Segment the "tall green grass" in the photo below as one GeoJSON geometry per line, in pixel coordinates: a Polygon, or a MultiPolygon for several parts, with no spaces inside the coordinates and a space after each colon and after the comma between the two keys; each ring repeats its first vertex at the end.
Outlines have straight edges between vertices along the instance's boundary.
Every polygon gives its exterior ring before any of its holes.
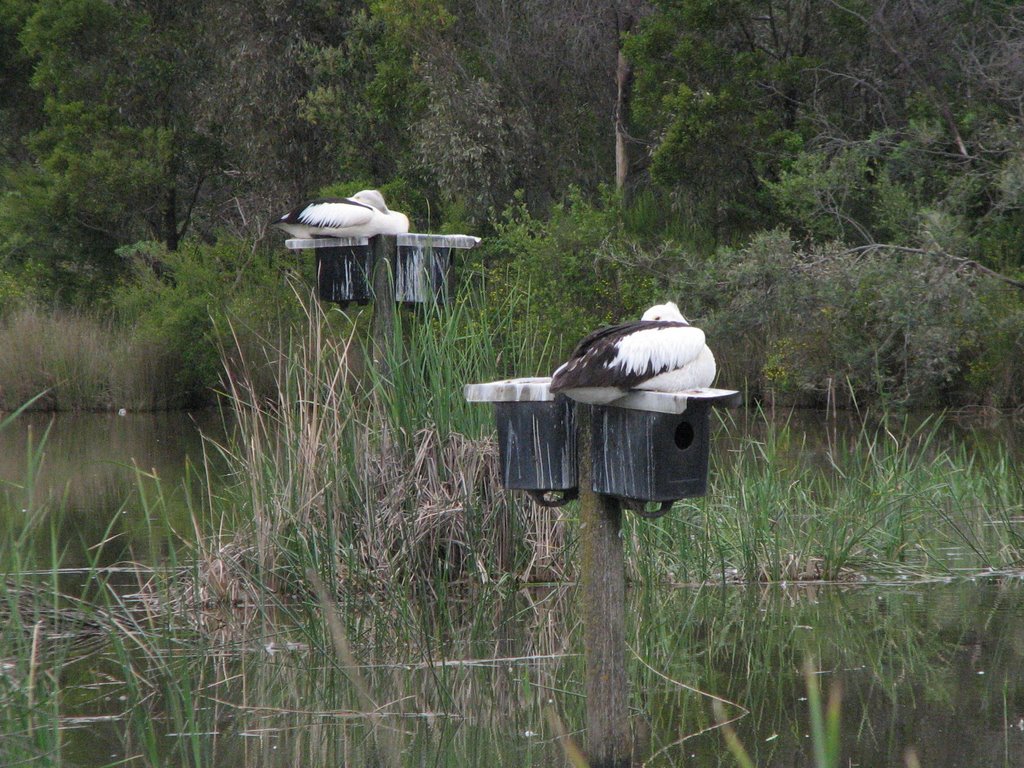
{"type": "Polygon", "coordinates": [[[239,566],[264,585],[308,585],[305,574],[311,568],[326,584],[371,590],[412,583],[427,589],[469,578],[480,582],[527,570],[541,562],[553,562],[550,552],[536,552],[560,537],[563,524],[557,516],[534,512],[532,503],[501,490],[491,412],[465,401],[461,392],[466,383],[490,380],[513,371],[535,373],[545,349],[541,333],[508,346],[522,351],[503,360],[496,341],[510,337],[514,317],[520,329],[524,297],[511,295],[504,306],[487,308],[474,291],[451,306],[400,312],[380,370],[368,363],[371,355],[360,340],[370,318],[327,309],[297,290],[306,315],[306,327],[263,348],[269,350],[266,360],[238,359],[226,382],[226,393],[236,417],[236,435],[218,449],[227,461],[231,482],[211,511],[222,533],[214,550],[230,542],[233,551],[247,555],[239,566]],[[275,373],[274,395],[267,399],[256,379],[269,369],[275,373]]]}
{"type": "MultiPolygon", "coordinates": [[[[831,436],[823,447],[811,447],[806,436],[759,413],[743,427],[726,416],[715,432],[708,496],[678,503],[671,514],[656,523],[636,522],[631,529],[635,564],[645,575],[687,582],[720,581],[848,581],[946,576],[1019,568],[1024,562],[1024,490],[1007,449],[998,443],[968,445],[943,439],[950,426],[937,416],[914,426],[907,417],[867,419],[852,434],[831,436]]],[[[822,432],[830,430],[826,416],[820,416],[822,432]]]]}
{"type": "MultiPolygon", "coordinates": [[[[0,672],[0,763],[7,765],[60,765],[64,738],[62,728],[66,694],[63,674],[78,660],[93,653],[102,642],[104,629],[90,600],[93,595],[86,588],[80,596],[66,593],[61,582],[62,552],[59,535],[63,510],[51,497],[41,498],[34,493],[47,446],[48,430],[28,444],[24,457],[24,482],[0,490],[0,672]]],[[[0,422],[1,431],[33,404],[32,398],[0,422]]]]}
{"type": "MultiPolygon", "coordinates": [[[[366,336],[367,315],[348,316],[300,295],[308,327],[272,346],[266,361],[239,360],[228,380],[228,396],[239,419],[236,439],[221,447],[236,481],[208,514],[225,531],[216,548],[229,542],[257,583],[277,587],[305,583],[310,567],[328,584],[366,589],[413,584],[434,592],[455,581],[485,582],[506,575],[571,572],[572,505],[558,512],[544,511],[500,487],[491,410],[463,400],[463,385],[505,376],[544,374],[545,340],[538,328],[522,336],[528,296],[511,293],[503,306],[489,307],[471,290],[454,305],[398,314],[383,366],[376,368],[359,340],[366,336]],[[269,369],[275,372],[274,396],[268,399],[255,381],[269,369]]],[[[672,513],[655,523],[633,522],[627,527],[632,572],[681,581],[844,581],[957,573],[959,569],[1007,569],[1021,564],[1024,493],[1002,448],[975,449],[943,441],[944,420],[935,416],[914,427],[908,417],[867,419],[855,433],[832,437],[825,451],[812,451],[803,435],[757,411],[746,423],[723,421],[717,428],[708,496],[678,503],[672,513]]]]}

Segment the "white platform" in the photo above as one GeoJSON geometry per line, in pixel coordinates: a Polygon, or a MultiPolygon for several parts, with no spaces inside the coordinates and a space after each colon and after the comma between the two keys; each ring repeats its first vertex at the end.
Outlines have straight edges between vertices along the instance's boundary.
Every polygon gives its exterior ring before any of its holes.
{"type": "MultiPolygon", "coordinates": [[[[740,405],[741,396],[738,391],[710,388],[703,388],[672,393],[634,390],[607,404],[614,407],[670,414],[680,414],[685,411],[689,400],[698,400],[728,407],[740,405]]],[[[465,399],[470,402],[542,402],[555,400],[556,395],[549,391],[551,377],[532,377],[465,385],[464,390],[465,399]]]]}
{"type": "MultiPolygon", "coordinates": [[[[472,248],[480,243],[480,238],[466,235],[449,235],[410,233],[397,235],[397,245],[409,247],[453,248],[464,249],[472,248]]],[[[362,237],[322,237],[313,239],[293,238],[285,239],[285,247],[292,250],[362,246],[368,245],[370,238],[362,237]]]]}

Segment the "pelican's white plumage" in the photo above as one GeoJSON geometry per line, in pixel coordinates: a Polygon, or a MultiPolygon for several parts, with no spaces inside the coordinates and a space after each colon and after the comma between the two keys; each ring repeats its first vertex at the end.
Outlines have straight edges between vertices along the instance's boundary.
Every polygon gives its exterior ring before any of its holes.
{"type": "Polygon", "coordinates": [[[623,396],[631,389],[672,392],[710,387],[717,372],[713,354],[707,346],[704,332],[689,325],[673,302],[649,308],[639,321],[606,327],[591,333],[579,343],[567,361],[555,371],[550,387],[552,392],[561,392],[579,401],[595,404],[606,404],[623,396]]]}
{"type": "Polygon", "coordinates": [[[320,237],[371,237],[382,234],[391,235],[403,234],[409,232],[409,220],[405,214],[388,209],[380,192],[376,190],[363,190],[348,198],[323,198],[312,201],[289,212],[275,221],[274,225],[296,238],[310,239],[320,237]]]}

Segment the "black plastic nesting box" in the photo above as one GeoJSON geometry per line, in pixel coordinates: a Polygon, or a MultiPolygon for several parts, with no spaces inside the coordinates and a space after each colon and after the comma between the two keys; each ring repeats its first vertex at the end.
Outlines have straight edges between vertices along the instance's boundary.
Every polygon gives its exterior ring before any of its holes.
{"type": "Polygon", "coordinates": [[[372,299],[372,266],[369,245],[338,246],[319,247],[315,248],[318,294],[321,300],[337,303],[344,306],[351,302],[363,305],[372,299]]]}
{"type": "Polygon", "coordinates": [[[417,239],[410,242],[409,237],[404,236],[399,239],[397,251],[397,262],[394,269],[396,300],[405,303],[422,303],[432,297],[435,302],[443,304],[448,301],[452,293],[454,278],[454,268],[450,246],[438,244],[440,239],[415,235],[417,239]]]}
{"type": "Polygon", "coordinates": [[[578,484],[574,406],[565,396],[550,402],[495,402],[495,410],[503,484],[507,489],[534,490],[542,492],[574,490],[578,484]]]}
{"type": "MultiPolygon", "coordinates": [[[[592,406],[591,431],[592,491],[621,499],[625,506],[648,518],[666,514],[675,500],[706,494],[710,447],[710,409],[714,406],[737,406],[742,401],[739,392],[709,388],[676,393],[633,391],[605,406],[592,406]],[[646,511],[647,502],[661,503],[660,510],[646,511]]],[[[578,483],[575,404],[564,397],[550,394],[548,377],[466,385],[465,396],[470,402],[494,402],[504,487],[528,491],[539,503],[557,505],[575,497],[578,483]],[[549,499],[545,494],[562,491],[562,499],[549,499]]]]}
{"type": "Polygon", "coordinates": [[[465,397],[472,402],[490,402],[494,404],[503,487],[527,491],[538,503],[549,506],[558,506],[577,496],[578,482],[577,443],[574,402],[563,396],[553,396],[548,389],[549,378],[525,378],[465,386],[465,397]]]}
{"type": "MultiPolygon", "coordinates": [[[[410,233],[397,236],[397,254],[391,268],[394,279],[396,301],[412,304],[430,302],[445,303],[451,295],[454,281],[454,268],[453,249],[471,248],[479,243],[479,238],[463,235],[435,235],[410,233]]],[[[284,244],[291,250],[313,250],[316,255],[318,294],[322,300],[346,305],[351,302],[362,304],[372,300],[373,260],[368,238],[322,238],[312,239],[288,239],[284,244]]]]}
{"type": "Polygon", "coordinates": [[[594,406],[592,421],[593,491],[613,496],[630,501],[672,501],[706,494],[710,443],[709,403],[692,399],[682,414],[671,414],[609,406],[594,406]]]}

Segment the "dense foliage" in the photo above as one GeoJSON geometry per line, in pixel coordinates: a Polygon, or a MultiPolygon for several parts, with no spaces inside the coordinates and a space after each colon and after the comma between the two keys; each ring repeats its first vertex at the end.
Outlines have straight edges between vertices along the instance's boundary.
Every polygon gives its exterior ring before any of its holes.
{"type": "Polygon", "coordinates": [[[476,260],[494,295],[529,286],[531,321],[557,329],[554,356],[596,323],[622,319],[666,295],[720,336],[725,369],[759,391],[819,399],[825,391],[911,404],[975,402],[1018,406],[1023,400],[1017,361],[1024,353],[1024,115],[1019,84],[1024,81],[1024,10],[1003,0],[917,0],[884,4],[863,0],[609,0],[608,4],[549,0],[308,0],[113,3],[108,0],[0,0],[0,317],[29,304],[89,312],[182,355],[189,402],[217,381],[216,327],[237,305],[265,334],[292,311],[281,271],[291,266],[267,222],[316,193],[380,186],[420,231],[472,231],[487,243],[476,260]],[[760,293],[754,286],[768,279],[778,289],[760,293]]]}

